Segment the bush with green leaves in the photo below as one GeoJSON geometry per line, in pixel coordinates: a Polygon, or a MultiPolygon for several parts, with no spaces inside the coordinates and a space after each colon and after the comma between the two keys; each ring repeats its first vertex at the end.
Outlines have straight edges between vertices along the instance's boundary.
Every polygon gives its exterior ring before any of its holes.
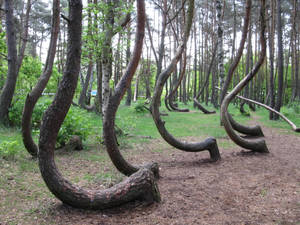
{"type": "Polygon", "coordinates": [[[145,108],[144,102],[145,101],[139,101],[135,104],[134,108],[136,113],[144,113],[148,110],[145,108]]]}
{"type": "Polygon", "coordinates": [[[16,155],[19,153],[20,149],[19,147],[19,143],[16,141],[4,141],[0,143],[0,157],[6,160],[14,160],[16,155]]]}
{"type": "MultiPolygon", "coordinates": [[[[86,116],[86,111],[72,106],[69,111],[60,129],[57,139],[57,147],[64,146],[68,141],[72,135],[80,136],[82,140],[85,140],[89,134],[90,128],[89,122],[86,116]]],[[[40,125],[41,124],[42,116],[46,109],[48,108],[52,101],[52,99],[48,97],[42,97],[38,102],[35,107],[32,116],[32,128],[34,134],[38,134],[40,125]]],[[[10,109],[9,114],[10,121],[12,125],[17,127],[21,127],[22,112],[23,110],[25,99],[24,97],[20,97],[17,102],[16,100],[10,109]]]]}
{"type": "Polygon", "coordinates": [[[86,140],[86,139],[90,133],[90,124],[86,115],[87,112],[81,109],[73,107],[71,107],[62,125],[58,134],[57,141],[58,147],[63,146],[68,142],[71,137],[71,136],[75,135],[80,136],[82,140],[86,140]]]}

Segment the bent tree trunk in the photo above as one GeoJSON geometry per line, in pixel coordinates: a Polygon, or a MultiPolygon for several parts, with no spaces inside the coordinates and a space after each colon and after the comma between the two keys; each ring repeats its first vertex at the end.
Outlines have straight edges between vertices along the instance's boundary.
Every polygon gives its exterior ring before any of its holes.
{"type": "MultiPolygon", "coordinates": [[[[108,153],[112,161],[118,170],[123,174],[128,176],[138,171],[141,167],[132,165],[124,159],[119,150],[114,128],[115,126],[115,119],[117,110],[124,95],[127,89],[131,85],[131,81],[137,68],[142,52],[143,43],[145,26],[145,15],[144,4],[143,0],[138,1],[138,18],[136,34],[135,40],[135,44],[132,56],[125,72],[116,86],[114,92],[108,101],[107,108],[103,116],[103,136],[105,145],[108,153]]],[[[146,167],[151,169],[156,177],[159,177],[159,172],[158,163],[146,165],[142,167],[146,167]]]]}
{"type": "Polygon", "coordinates": [[[18,67],[17,63],[17,59],[16,36],[16,31],[13,13],[13,2],[15,1],[9,0],[5,0],[6,27],[7,50],[8,67],[7,76],[5,83],[0,96],[0,124],[8,125],[8,115],[9,109],[13,96],[15,90],[18,73],[17,67],[18,67]]]}
{"type": "Polygon", "coordinates": [[[59,31],[60,13],[60,0],[53,0],[53,10],[51,36],[47,58],[45,66],[43,73],[40,77],[36,85],[31,92],[27,95],[23,111],[22,118],[22,136],[24,145],[26,149],[33,157],[37,157],[38,148],[32,138],[31,129],[31,124],[32,114],[35,106],[37,102],[45,88],[49,80],[51,75],[55,56],[56,52],[57,40],[59,31]]]}
{"type": "Polygon", "coordinates": [[[194,106],[198,108],[200,110],[205,114],[213,114],[217,112],[213,111],[210,111],[203,107],[198,100],[204,91],[204,90],[207,86],[209,82],[209,78],[215,59],[215,58],[217,51],[218,47],[217,43],[214,48],[212,56],[209,67],[208,68],[206,74],[205,82],[204,83],[197,95],[194,99],[194,106]]]}
{"type": "Polygon", "coordinates": [[[151,104],[151,112],[157,128],[159,132],[166,142],[167,142],[171,145],[181,150],[189,152],[197,152],[205,150],[209,151],[212,160],[217,161],[220,157],[218,146],[215,138],[207,138],[204,142],[194,143],[189,143],[180,141],[171,135],[167,130],[165,126],[165,121],[161,120],[159,109],[163,88],[167,80],[176,67],[176,65],[180,59],[183,52],[186,46],[186,42],[187,42],[192,24],[194,9],[194,0],[189,0],[188,17],[184,35],[183,43],[179,47],[174,57],[171,62],[168,66],[159,76],[156,85],[153,98],[151,104]]]}
{"type": "Polygon", "coordinates": [[[258,62],[256,63],[254,67],[238,85],[225,97],[223,102],[221,106],[221,120],[228,135],[236,144],[244,148],[249,149],[253,151],[266,153],[269,152],[264,139],[257,139],[247,140],[241,137],[235,133],[233,128],[230,122],[228,110],[228,106],[235,96],[249,83],[258,72],[265,59],[266,51],[265,27],[266,23],[265,22],[265,0],[261,0],[260,19],[260,37],[261,51],[258,62]]]}
{"type": "Polygon", "coordinates": [[[189,109],[180,109],[176,106],[175,106],[173,102],[175,93],[176,93],[179,87],[182,82],[183,79],[186,74],[185,75],[186,69],[186,63],[187,59],[186,54],[186,50],[184,50],[183,54],[182,67],[180,73],[180,75],[175,86],[168,96],[166,97],[165,102],[167,109],[171,108],[173,111],[182,112],[189,112],[189,109]],[[169,103],[169,107],[167,106],[169,103]]]}
{"type": "MultiPolygon", "coordinates": [[[[58,170],[55,164],[54,157],[54,151],[57,134],[70,107],[76,88],[80,66],[81,50],[82,8],[82,4],[81,0],[69,0],[69,14],[68,35],[69,39],[68,46],[68,52],[65,72],[59,86],[58,91],[53,102],[44,114],[41,129],[39,143],[39,150],[38,155],[40,171],[45,182],[52,193],[64,203],[74,207],[92,209],[103,209],[116,206],[135,199],[142,199],[150,202],[159,201],[159,192],[152,173],[146,169],[142,169],[124,181],[108,189],[102,191],[96,190],[87,190],[79,187],[66,180],[58,170]]],[[[143,0],[138,0],[138,8],[143,7],[143,0]]]]}
{"type": "Polygon", "coordinates": [[[279,112],[272,108],[271,107],[259,102],[246,98],[242,96],[238,96],[237,94],[236,98],[237,97],[244,100],[249,102],[263,107],[273,113],[276,114],[289,124],[295,132],[300,132],[300,127],[297,127],[296,124],[295,124],[291,121],[285,116],[279,112]]]}

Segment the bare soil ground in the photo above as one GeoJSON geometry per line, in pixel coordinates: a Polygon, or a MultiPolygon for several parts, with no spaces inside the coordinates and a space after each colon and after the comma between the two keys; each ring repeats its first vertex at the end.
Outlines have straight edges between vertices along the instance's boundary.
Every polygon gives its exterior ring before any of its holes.
{"type": "MultiPolygon", "coordinates": [[[[157,161],[160,165],[162,178],[158,181],[162,202],[148,206],[138,201],[126,205],[119,208],[101,211],[90,211],[75,209],[62,204],[52,196],[37,197],[32,199],[32,202],[37,201],[36,210],[32,210],[25,215],[27,219],[23,221],[21,216],[6,214],[2,223],[0,218],[0,224],[72,224],[96,224],[100,225],[129,224],[147,225],[162,224],[186,225],[193,224],[208,224],[212,225],[235,224],[300,224],[300,136],[283,130],[272,128],[263,128],[269,148],[271,154],[245,153],[238,147],[231,147],[227,149],[221,149],[222,161],[215,163],[211,163],[207,160],[209,156],[208,152],[196,153],[185,153],[171,147],[161,140],[154,140],[146,144],[135,144],[135,150],[126,157],[132,162],[141,163],[143,161],[157,161]],[[8,223],[14,216],[18,218],[18,223],[8,223]]],[[[91,174],[100,168],[89,168],[89,163],[85,161],[70,161],[69,157],[60,158],[60,167],[75,171],[90,169],[91,174]]],[[[98,184],[93,184],[93,188],[99,188],[98,184]]],[[[29,207],[23,202],[23,208],[29,207]]],[[[227,139],[217,141],[227,142],[227,139]]],[[[196,140],[194,137],[188,140],[196,140]]]]}

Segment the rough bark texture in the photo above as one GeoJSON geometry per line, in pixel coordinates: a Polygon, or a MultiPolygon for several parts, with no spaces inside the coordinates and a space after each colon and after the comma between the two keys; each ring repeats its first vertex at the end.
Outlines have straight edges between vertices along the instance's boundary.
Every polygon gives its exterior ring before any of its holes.
{"type": "Polygon", "coordinates": [[[33,111],[36,104],[47,84],[51,75],[55,56],[56,52],[57,40],[59,31],[60,13],[60,0],[53,0],[53,17],[52,21],[51,38],[47,58],[45,66],[43,73],[40,77],[36,85],[28,95],[27,95],[23,111],[22,118],[22,136],[24,145],[26,149],[33,157],[37,157],[38,148],[32,138],[31,129],[31,120],[33,111]]]}
{"type": "Polygon", "coordinates": [[[107,3],[109,8],[105,21],[105,31],[106,29],[105,38],[103,44],[101,59],[102,57],[102,115],[106,114],[109,99],[110,91],[109,81],[111,76],[112,56],[111,52],[112,50],[112,39],[114,35],[113,29],[114,27],[114,16],[113,1],[109,0],[107,0],[107,3]]]}
{"type": "Polygon", "coordinates": [[[6,80],[0,96],[0,124],[8,125],[8,112],[13,96],[15,90],[18,73],[17,68],[17,58],[16,37],[16,33],[13,12],[13,2],[15,1],[9,0],[5,0],[6,26],[7,48],[7,53],[8,65],[7,78],[6,80]]]}
{"type": "Polygon", "coordinates": [[[227,133],[232,140],[238,145],[245,148],[253,151],[262,152],[266,153],[269,152],[264,139],[257,139],[247,140],[241,137],[235,133],[233,128],[230,122],[228,110],[228,106],[235,96],[249,83],[258,72],[265,59],[266,51],[265,27],[265,0],[261,0],[260,19],[260,33],[261,51],[259,59],[249,74],[247,74],[245,78],[225,97],[223,102],[221,106],[221,120],[227,133]]]}
{"type": "MultiPolygon", "coordinates": [[[[119,171],[124,174],[128,176],[138,171],[141,167],[132,165],[124,159],[119,150],[114,128],[115,126],[115,119],[117,110],[124,95],[127,89],[131,85],[131,81],[137,68],[142,52],[143,43],[145,26],[145,17],[144,0],[138,0],[138,18],[134,51],[133,52],[132,56],[125,72],[116,86],[113,94],[109,99],[107,104],[107,108],[103,116],[103,136],[105,145],[108,153],[112,161],[119,171]]],[[[157,178],[159,174],[158,164],[155,163],[153,164],[143,166],[151,169],[157,178]]]]}
{"type": "MultiPolygon", "coordinates": [[[[39,142],[39,150],[38,155],[39,161],[39,165],[43,178],[51,192],[64,203],[78,208],[101,209],[117,206],[126,202],[138,199],[142,199],[151,202],[160,200],[159,192],[152,173],[146,169],[142,169],[122,182],[108,189],[102,191],[92,190],[86,190],[72,184],[61,175],[56,166],[54,160],[54,150],[57,134],[71,104],[76,88],[80,66],[81,50],[82,8],[82,4],[81,0],[70,0],[69,24],[68,33],[69,31],[68,53],[65,73],[59,86],[57,94],[52,104],[44,114],[39,142]]],[[[143,0],[139,0],[137,4],[143,4],[143,0]]]]}
{"type": "Polygon", "coordinates": [[[220,156],[216,141],[216,139],[212,138],[207,138],[204,142],[194,143],[189,143],[180,141],[171,135],[167,130],[165,126],[165,121],[162,120],[160,116],[159,108],[161,100],[161,96],[163,89],[164,85],[171,74],[175,69],[176,65],[180,59],[184,50],[186,47],[186,43],[188,39],[192,23],[194,8],[194,0],[190,0],[189,3],[188,13],[188,17],[183,40],[170,64],[168,66],[159,76],[156,85],[151,105],[151,112],[157,128],[159,132],[166,142],[167,142],[171,145],[181,150],[189,152],[200,152],[198,151],[209,150],[212,160],[216,161],[216,160],[220,159],[220,156]]]}

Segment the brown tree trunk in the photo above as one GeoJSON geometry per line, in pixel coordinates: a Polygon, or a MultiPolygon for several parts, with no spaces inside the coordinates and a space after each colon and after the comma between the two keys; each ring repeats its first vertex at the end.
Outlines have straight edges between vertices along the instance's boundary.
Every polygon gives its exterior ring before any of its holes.
{"type": "Polygon", "coordinates": [[[7,47],[7,53],[8,65],[7,78],[6,80],[0,96],[0,124],[8,125],[9,121],[8,113],[13,97],[16,85],[17,78],[18,74],[17,53],[16,40],[16,34],[14,18],[13,13],[13,5],[14,1],[10,0],[5,0],[6,27],[7,47]]]}
{"type": "MultiPolygon", "coordinates": [[[[159,192],[152,173],[146,169],[142,169],[124,181],[108,189],[102,191],[96,190],[86,190],[75,185],[64,178],[58,170],[54,161],[54,150],[57,134],[71,104],[76,88],[80,66],[81,50],[82,8],[82,4],[81,0],[70,0],[69,25],[69,38],[67,62],[65,72],[54,100],[52,104],[44,114],[39,141],[39,151],[38,155],[39,161],[39,165],[43,178],[51,192],[64,203],[78,208],[97,209],[103,209],[113,207],[137,199],[142,199],[150,202],[159,201],[159,192]]],[[[138,0],[138,9],[143,8],[143,0],[138,0]]]]}
{"type": "MultiPolygon", "coordinates": [[[[280,112],[281,106],[282,106],[283,88],[283,83],[284,63],[283,50],[282,31],[282,27],[281,10],[281,0],[277,0],[277,33],[278,53],[278,76],[277,74],[278,79],[277,98],[277,100],[275,106],[275,110],[279,112],[280,112]]],[[[275,114],[274,117],[275,120],[278,120],[279,118],[278,114],[275,114]]]]}
{"type": "Polygon", "coordinates": [[[254,67],[240,83],[225,97],[221,106],[221,120],[228,135],[236,144],[244,148],[259,152],[265,152],[263,153],[269,152],[264,139],[254,139],[248,140],[241,137],[235,133],[230,122],[228,110],[228,106],[235,96],[249,83],[258,72],[260,68],[264,61],[266,54],[266,50],[265,27],[265,0],[261,0],[260,17],[260,33],[261,51],[260,56],[258,61],[254,67]]]}
{"type": "MultiPolygon", "coordinates": [[[[272,108],[274,108],[275,104],[274,76],[274,36],[275,30],[274,32],[275,22],[275,10],[274,1],[271,1],[271,18],[269,21],[268,26],[269,40],[268,38],[269,50],[269,60],[270,66],[269,85],[269,93],[268,93],[270,100],[270,104],[268,105],[272,108]]],[[[269,119],[272,120],[273,120],[274,116],[273,112],[270,111],[269,115],[269,119]]]]}
{"type": "MultiPolygon", "coordinates": [[[[124,159],[119,150],[114,128],[115,126],[115,119],[117,110],[122,99],[127,89],[131,85],[131,81],[133,77],[139,62],[142,51],[145,23],[144,0],[138,0],[138,21],[136,33],[136,38],[134,50],[132,56],[125,72],[118,83],[113,94],[109,99],[106,112],[103,116],[103,136],[105,145],[108,153],[112,161],[118,170],[122,173],[128,176],[138,171],[141,167],[134,166],[132,165],[124,159]]],[[[153,171],[155,176],[158,177],[159,175],[158,163],[142,166],[149,168],[153,171]]]]}
{"type": "Polygon", "coordinates": [[[247,0],[246,3],[246,10],[245,15],[243,28],[241,41],[240,42],[240,46],[238,50],[237,56],[236,56],[234,61],[231,65],[228,72],[220,97],[222,102],[227,92],[236,68],[237,67],[242,55],[244,49],[245,41],[246,43],[247,36],[250,20],[251,6],[252,8],[251,1],[252,0],[247,0]]]}
{"type": "Polygon", "coordinates": [[[161,120],[159,109],[163,88],[167,80],[175,69],[176,65],[180,59],[185,48],[189,35],[192,24],[193,16],[194,4],[194,0],[189,0],[188,17],[186,25],[184,32],[184,35],[182,43],[178,48],[176,53],[170,64],[168,66],[159,76],[156,85],[155,90],[152,101],[151,106],[152,115],[155,122],[157,128],[159,132],[166,142],[167,142],[171,145],[181,150],[189,152],[197,152],[205,150],[210,151],[211,159],[215,161],[221,158],[220,156],[216,141],[214,138],[208,138],[203,142],[193,143],[189,143],[180,141],[171,135],[167,130],[165,126],[165,121],[161,120]]]}
{"type": "Polygon", "coordinates": [[[23,111],[22,118],[22,133],[23,141],[24,145],[27,150],[33,157],[37,156],[38,147],[34,142],[32,138],[31,131],[31,120],[33,111],[36,104],[41,95],[45,88],[51,75],[55,56],[56,52],[57,41],[59,29],[60,15],[60,0],[53,0],[53,15],[51,33],[51,38],[49,46],[47,58],[43,73],[40,77],[36,85],[31,92],[27,95],[23,111]]]}

